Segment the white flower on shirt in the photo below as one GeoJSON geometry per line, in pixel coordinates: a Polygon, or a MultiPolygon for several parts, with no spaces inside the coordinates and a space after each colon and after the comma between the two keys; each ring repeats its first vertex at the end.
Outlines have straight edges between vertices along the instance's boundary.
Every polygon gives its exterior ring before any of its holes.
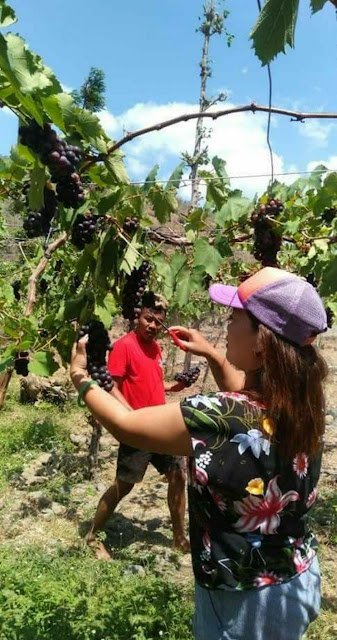
{"type": "Polygon", "coordinates": [[[214,405],[221,407],[222,405],[219,399],[215,396],[210,397],[199,394],[189,399],[190,404],[195,408],[198,408],[199,404],[201,404],[210,409],[214,409],[214,405]]]}
{"type": "Polygon", "coordinates": [[[241,456],[249,447],[250,447],[255,457],[259,458],[261,451],[264,451],[266,455],[269,455],[270,449],[270,443],[267,439],[263,438],[263,435],[261,431],[257,429],[252,429],[246,433],[240,433],[234,436],[229,442],[239,443],[238,451],[241,456]]]}

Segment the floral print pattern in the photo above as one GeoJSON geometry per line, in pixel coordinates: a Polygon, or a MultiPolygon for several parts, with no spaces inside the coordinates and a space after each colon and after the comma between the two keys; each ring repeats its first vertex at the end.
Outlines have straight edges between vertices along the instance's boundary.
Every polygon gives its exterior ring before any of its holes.
{"type": "Polygon", "coordinates": [[[194,454],[189,463],[189,494],[190,532],[193,566],[197,581],[204,587],[240,590],[259,588],[289,580],[309,567],[316,553],[317,543],[309,529],[306,514],[316,500],[321,454],[311,461],[302,451],[292,460],[284,460],[278,455],[274,423],[266,414],[264,406],[241,393],[218,393],[206,395],[197,395],[183,401],[181,406],[184,419],[191,436],[194,454]]]}
{"type": "Polygon", "coordinates": [[[280,514],[283,510],[291,501],[295,501],[300,499],[299,494],[295,491],[289,491],[283,496],[277,484],[277,476],[270,481],[264,498],[259,498],[252,495],[248,497],[244,498],[242,502],[233,502],[234,510],[241,516],[234,526],[237,531],[244,532],[254,531],[259,528],[262,534],[271,535],[277,533],[277,529],[280,523],[280,514]]]}

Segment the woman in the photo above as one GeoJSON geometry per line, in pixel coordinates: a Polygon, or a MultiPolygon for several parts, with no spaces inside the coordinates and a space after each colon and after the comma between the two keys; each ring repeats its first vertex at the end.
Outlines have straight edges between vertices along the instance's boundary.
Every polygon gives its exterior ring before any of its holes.
{"type": "Polygon", "coordinates": [[[322,382],[326,374],[326,365],[311,344],[316,336],[327,329],[324,307],[314,288],[302,279],[281,270],[267,267],[248,279],[237,288],[216,284],[210,287],[210,297],[216,303],[232,307],[234,312],[228,330],[227,360],[223,360],[198,332],[180,328],[180,337],[189,350],[208,358],[220,388],[230,383],[232,389],[242,389],[242,375],[237,370],[244,371],[244,388],[240,393],[232,392],[190,397],[181,402],[130,412],[110,396],[88,381],[84,339],[74,346],[71,373],[73,382],[90,411],[119,440],[131,446],[162,453],[190,456],[190,476],[189,499],[191,548],[196,585],[194,631],[196,640],[296,640],[301,638],[310,622],[318,616],[320,601],[320,581],[315,539],[308,527],[306,515],[316,498],[316,486],[319,476],[324,428],[324,408],[322,382]]]}

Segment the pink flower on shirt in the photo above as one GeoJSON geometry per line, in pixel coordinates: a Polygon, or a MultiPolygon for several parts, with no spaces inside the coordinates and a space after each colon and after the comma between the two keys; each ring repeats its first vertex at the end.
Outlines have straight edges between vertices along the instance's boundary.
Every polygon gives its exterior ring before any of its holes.
{"type": "Polygon", "coordinates": [[[297,501],[301,498],[296,491],[289,491],[282,495],[281,491],[277,484],[277,480],[279,476],[275,476],[269,483],[264,497],[251,495],[245,498],[241,501],[234,501],[234,510],[241,516],[233,527],[240,532],[252,532],[259,528],[261,533],[268,535],[275,534],[280,523],[280,517],[279,515],[288,504],[293,501],[297,501]]]}

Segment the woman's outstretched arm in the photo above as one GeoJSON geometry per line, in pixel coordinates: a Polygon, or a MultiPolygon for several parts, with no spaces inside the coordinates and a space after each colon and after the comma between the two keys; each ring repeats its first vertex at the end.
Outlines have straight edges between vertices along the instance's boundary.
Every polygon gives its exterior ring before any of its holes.
{"type": "MultiPolygon", "coordinates": [[[[130,411],[109,394],[97,386],[92,386],[87,389],[84,398],[85,404],[97,420],[119,441],[131,446],[156,453],[175,455],[192,455],[193,451],[189,434],[182,416],[179,403],[176,403],[130,411]]],[[[86,369],[86,339],[82,338],[73,348],[70,373],[74,385],[78,390],[89,380],[86,369]]]]}

